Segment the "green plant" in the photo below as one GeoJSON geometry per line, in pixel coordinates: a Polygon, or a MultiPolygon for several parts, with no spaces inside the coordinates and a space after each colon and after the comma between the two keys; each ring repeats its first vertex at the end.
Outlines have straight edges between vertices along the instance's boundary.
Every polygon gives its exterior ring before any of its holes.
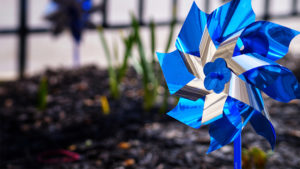
{"type": "Polygon", "coordinates": [[[256,169],[265,169],[268,158],[273,154],[271,153],[266,153],[262,150],[256,147],[254,147],[248,150],[246,149],[243,149],[242,154],[242,161],[243,169],[253,169],[253,167],[256,169]]]}
{"type": "Polygon", "coordinates": [[[119,53],[117,44],[115,42],[113,48],[113,53],[114,55],[113,60],[110,52],[106,38],[104,34],[104,31],[102,27],[98,27],[98,31],[100,36],[101,43],[105,53],[106,59],[108,63],[109,83],[110,88],[110,92],[112,96],[114,99],[118,99],[120,96],[120,88],[121,82],[126,73],[128,65],[128,61],[129,57],[131,54],[133,43],[133,35],[130,34],[128,38],[123,38],[123,42],[125,46],[125,51],[123,59],[121,66],[114,64],[113,63],[113,62],[118,63],[118,57],[119,53]]]}
{"type": "Polygon", "coordinates": [[[40,80],[37,96],[37,108],[40,110],[45,110],[47,106],[47,103],[48,89],[47,79],[44,75],[40,80]]]}
{"type": "MultiPolygon", "coordinates": [[[[148,110],[153,107],[157,93],[158,82],[154,74],[154,68],[152,64],[147,61],[146,56],[145,50],[140,34],[140,27],[138,22],[136,18],[132,14],[132,28],[133,28],[135,44],[137,45],[139,56],[139,62],[142,69],[142,74],[144,93],[144,107],[147,111],[148,110]]],[[[152,50],[155,51],[155,49],[152,50]]]]}
{"type": "MultiPolygon", "coordinates": [[[[131,57],[134,62],[133,66],[138,73],[142,76],[142,80],[144,97],[144,108],[149,111],[155,104],[158,93],[158,88],[161,88],[162,74],[161,70],[157,64],[155,51],[156,47],[155,24],[152,20],[149,25],[151,38],[151,61],[147,60],[146,56],[145,47],[142,40],[140,33],[140,26],[137,20],[134,15],[132,15],[131,32],[127,38],[122,38],[125,48],[124,56],[121,65],[116,65],[118,66],[112,64],[112,59],[105,36],[102,27],[98,28],[103,48],[105,52],[106,57],[108,64],[108,68],[110,83],[110,89],[111,93],[114,98],[119,98],[120,94],[120,89],[119,85],[122,85],[122,80],[126,74],[128,67],[128,62],[132,53],[132,51],[136,46],[139,58],[131,57]]],[[[166,53],[169,49],[171,44],[175,26],[176,20],[176,12],[174,7],[174,16],[171,24],[170,25],[170,32],[166,46],[166,53]]],[[[169,94],[164,84],[165,89],[164,96],[164,105],[162,109],[165,112],[168,103],[167,102],[169,94]]],[[[114,44],[114,55],[118,55],[118,48],[114,44]]],[[[114,59],[117,60],[117,58],[114,59]]]]}
{"type": "Polygon", "coordinates": [[[120,95],[118,82],[117,81],[117,71],[113,65],[112,63],[112,59],[110,51],[108,47],[108,44],[106,39],[104,35],[103,29],[102,27],[98,27],[98,31],[100,36],[101,43],[105,53],[106,59],[108,63],[108,67],[109,81],[110,90],[112,97],[116,99],[119,98],[120,95]]]}
{"type": "Polygon", "coordinates": [[[125,46],[125,50],[123,60],[122,65],[119,69],[118,78],[118,82],[121,82],[125,75],[126,75],[126,71],[128,67],[128,61],[131,54],[134,43],[134,36],[135,35],[131,34],[127,37],[129,38],[123,38],[123,42],[125,46]]]}
{"type": "Polygon", "coordinates": [[[152,19],[149,26],[150,27],[151,37],[150,36],[151,42],[151,51],[152,61],[152,65],[155,69],[156,63],[157,65],[155,58],[156,54],[155,56],[156,44],[156,40],[155,29],[156,31],[155,27],[156,27],[154,22],[152,19]]]}
{"type": "MultiPolygon", "coordinates": [[[[136,18],[132,14],[132,27],[134,31],[135,43],[137,44],[140,60],[138,68],[141,68],[142,71],[144,91],[144,107],[148,110],[153,106],[157,97],[159,88],[164,88],[163,98],[163,102],[161,106],[160,112],[162,113],[166,112],[168,105],[169,92],[165,83],[161,87],[162,75],[162,70],[158,67],[158,63],[155,58],[156,58],[155,49],[156,51],[156,46],[155,25],[152,20],[149,25],[151,35],[150,40],[151,38],[151,64],[146,60],[144,47],[139,33],[140,31],[139,24],[136,18]]],[[[169,51],[173,38],[175,28],[176,24],[176,15],[177,13],[175,5],[173,8],[173,18],[169,26],[170,31],[169,32],[168,38],[165,49],[166,54],[169,51]]]]}

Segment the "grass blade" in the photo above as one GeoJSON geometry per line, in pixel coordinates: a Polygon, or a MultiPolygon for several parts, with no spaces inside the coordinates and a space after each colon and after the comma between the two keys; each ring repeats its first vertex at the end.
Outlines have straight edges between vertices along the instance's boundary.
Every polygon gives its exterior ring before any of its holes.
{"type": "Polygon", "coordinates": [[[128,60],[132,52],[132,50],[134,42],[134,38],[132,34],[130,34],[128,38],[123,40],[123,41],[125,45],[125,51],[123,60],[121,68],[119,69],[118,78],[117,76],[117,81],[120,83],[122,79],[126,74],[126,72],[128,65],[128,60]]]}
{"type": "Polygon", "coordinates": [[[107,41],[104,35],[103,29],[102,27],[98,27],[98,31],[100,36],[101,43],[104,50],[105,54],[108,64],[109,82],[110,86],[110,90],[112,97],[116,99],[119,98],[120,95],[119,90],[119,84],[118,84],[116,71],[113,66],[112,64],[111,55],[109,50],[107,41]]]}
{"type": "Polygon", "coordinates": [[[41,78],[38,90],[37,99],[38,99],[37,102],[37,106],[39,110],[45,110],[47,106],[47,102],[48,90],[47,78],[45,76],[41,78]]]}
{"type": "Polygon", "coordinates": [[[153,20],[152,19],[150,23],[151,39],[151,47],[152,61],[153,67],[155,63],[155,55],[156,43],[155,28],[155,24],[153,20]]]}
{"type": "Polygon", "coordinates": [[[154,71],[152,66],[151,64],[147,62],[146,55],[144,48],[144,46],[141,39],[140,33],[139,24],[135,17],[133,15],[132,17],[132,25],[134,32],[135,37],[135,41],[137,45],[140,58],[140,63],[142,68],[143,76],[144,96],[144,108],[148,111],[153,105],[155,101],[156,93],[157,80],[154,75],[154,71]]]}

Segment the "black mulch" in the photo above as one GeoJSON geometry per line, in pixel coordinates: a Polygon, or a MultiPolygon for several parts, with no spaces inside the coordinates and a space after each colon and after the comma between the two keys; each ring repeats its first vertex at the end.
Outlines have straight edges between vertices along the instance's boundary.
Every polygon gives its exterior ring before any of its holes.
{"type": "MultiPolygon", "coordinates": [[[[164,114],[159,114],[159,105],[148,112],[143,111],[142,101],[141,79],[137,79],[134,71],[130,70],[122,88],[123,93],[121,99],[116,101],[108,97],[111,110],[111,114],[103,115],[99,97],[104,96],[109,96],[107,72],[93,67],[86,67],[76,70],[61,70],[53,71],[49,70],[44,73],[48,80],[49,91],[47,110],[41,111],[37,109],[37,94],[40,75],[20,81],[0,83],[0,168],[19,169],[32,169],[36,168],[51,169],[92,169],[96,168],[111,169],[225,169],[232,169],[233,151],[232,145],[228,145],[206,156],[209,143],[208,127],[203,127],[199,130],[192,129],[170,118],[164,114]],[[71,150],[81,155],[81,159],[75,162],[67,163],[62,162],[49,164],[36,160],[40,153],[58,149],[71,150]]],[[[300,102],[296,101],[286,104],[275,102],[268,99],[267,103],[277,134],[277,144],[273,154],[269,159],[266,168],[271,169],[295,169],[300,168],[300,102]]],[[[243,132],[243,148],[249,148],[255,146],[261,148],[267,152],[271,150],[266,140],[259,136],[248,125],[243,132]]],[[[169,108],[175,105],[170,104],[169,108]]]]}

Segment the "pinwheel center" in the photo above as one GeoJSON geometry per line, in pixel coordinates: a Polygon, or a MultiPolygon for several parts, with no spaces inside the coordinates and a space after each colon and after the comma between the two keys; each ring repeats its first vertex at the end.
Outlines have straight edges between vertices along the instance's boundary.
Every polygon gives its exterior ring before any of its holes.
{"type": "Polygon", "coordinates": [[[224,78],[224,75],[220,73],[212,72],[209,74],[210,78],[221,80],[225,79],[224,78]]]}
{"type": "Polygon", "coordinates": [[[222,58],[218,58],[213,62],[209,62],[205,65],[203,70],[206,77],[205,77],[204,81],[204,85],[207,90],[214,90],[215,93],[219,93],[223,91],[226,83],[230,81],[231,75],[231,71],[228,69],[226,61],[222,58]]]}

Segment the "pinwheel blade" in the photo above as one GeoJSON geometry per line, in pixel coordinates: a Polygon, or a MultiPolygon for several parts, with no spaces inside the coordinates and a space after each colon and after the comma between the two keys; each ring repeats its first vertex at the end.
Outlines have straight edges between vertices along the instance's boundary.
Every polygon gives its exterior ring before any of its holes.
{"type": "Polygon", "coordinates": [[[224,105],[226,101],[227,97],[227,95],[223,93],[218,94],[214,93],[210,94],[205,97],[204,109],[203,112],[202,123],[206,125],[211,123],[223,117],[223,111],[224,105]]]}
{"type": "Polygon", "coordinates": [[[198,56],[200,56],[199,47],[200,41],[205,27],[207,23],[207,19],[208,15],[200,10],[195,2],[194,2],[186,19],[184,23],[176,41],[176,48],[182,52],[193,55],[198,56]]]}
{"type": "Polygon", "coordinates": [[[211,137],[211,141],[210,146],[207,152],[208,153],[209,153],[218,149],[232,142],[240,135],[242,130],[246,125],[252,118],[255,113],[260,113],[254,109],[250,106],[233,98],[229,97],[228,97],[225,104],[224,109],[224,114],[222,118],[212,123],[210,127],[209,132],[211,137]],[[241,116],[242,114],[243,120],[242,122],[241,116]]]}
{"type": "Polygon", "coordinates": [[[276,134],[273,126],[271,122],[264,116],[260,113],[259,112],[255,112],[251,119],[250,118],[250,122],[252,126],[256,132],[258,134],[266,138],[270,144],[272,148],[273,149],[274,149],[276,141],[276,134]]]}
{"type": "Polygon", "coordinates": [[[241,78],[245,78],[248,82],[254,85],[258,88],[260,89],[269,96],[274,99],[283,102],[288,102],[294,99],[300,99],[299,95],[300,85],[296,78],[290,70],[277,64],[278,65],[272,65],[264,66],[249,70],[241,75],[240,74],[241,78]]]}
{"type": "Polygon", "coordinates": [[[204,106],[204,98],[201,98],[196,101],[193,101],[188,99],[180,98],[180,99],[176,107],[168,113],[168,115],[181,122],[193,128],[200,128],[201,124],[202,114],[204,106]]]}
{"type": "Polygon", "coordinates": [[[258,21],[246,27],[242,33],[240,38],[245,48],[241,52],[241,54],[258,54],[271,60],[275,61],[282,58],[287,54],[290,43],[293,38],[300,34],[300,32],[277,24],[265,21],[258,21]]]}
{"type": "Polygon", "coordinates": [[[230,67],[233,72],[237,75],[239,75],[243,73],[252,69],[264,66],[270,65],[274,65],[278,64],[274,62],[267,58],[262,57],[257,55],[258,54],[243,54],[230,58],[231,59],[227,59],[228,67],[230,67]]]}
{"type": "Polygon", "coordinates": [[[164,75],[167,85],[171,94],[174,94],[188,83],[195,78],[188,70],[186,67],[184,62],[179,51],[175,50],[174,52],[168,53],[157,53],[157,56],[164,75]]]}
{"type": "Polygon", "coordinates": [[[242,126],[242,122],[241,118],[240,113],[237,108],[235,103],[236,103],[234,99],[228,97],[224,106],[224,114],[222,118],[218,120],[211,123],[210,127],[209,132],[211,139],[210,147],[209,148],[207,152],[208,153],[209,153],[218,149],[225,145],[230,143],[235,140],[235,139],[241,132],[242,126]]]}
{"type": "Polygon", "coordinates": [[[224,41],[234,33],[244,28],[255,21],[255,15],[252,9],[251,0],[233,0],[218,8],[211,14],[210,15],[208,21],[208,30],[214,43],[217,47],[224,41]]]}
{"type": "Polygon", "coordinates": [[[247,105],[256,110],[260,112],[261,111],[264,109],[264,105],[263,98],[262,98],[260,90],[256,88],[252,85],[248,83],[247,83],[239,78],[234,74],[232,72],[232,76],[229,84],[226,85],[226,87],[225,92],[228,93],[228,96],[241,102],[242,103],[247,105]]]}

